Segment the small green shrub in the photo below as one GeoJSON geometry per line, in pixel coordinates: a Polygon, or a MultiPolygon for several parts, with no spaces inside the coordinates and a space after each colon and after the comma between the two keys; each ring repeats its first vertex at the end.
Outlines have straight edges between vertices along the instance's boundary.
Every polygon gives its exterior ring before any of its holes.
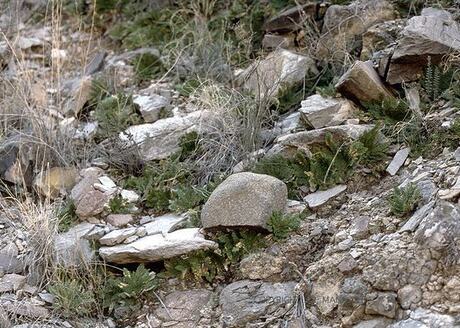
{"type": "Polygon", "coordinates": [[[386,158],[388,150],[388,144],[380,139],[382,138],[380,133],[381,129],[381,125],[377,125],[370,130],[363,133],[356,141],[352,143],[349,149],[351,156],[357,164],[362,164],[368,166],[371,164],[382,162],[386,158]]]}
{"type": "Polygon", "coordinates": [[[180,160],[183,161],[189,158],[196,156],[199,151],[199,136],[197,132],[193,131],[182,136],[179,141],[179,147],[181,148],[180,155],[180,160]]]}
{"type": "Polygon", "coordinates": [[[163,64],[160,58],[155,55],[151,53],[144,53],[139,55],[134,58],[131,64],[134,66],[134,70],[137,78],[139,82],[148,81],[158,77],[165,72],[163,64]]]}
{"type": "Polygon", "coordinates": [[[202,84],[203,83],[199,81],[201,80],[190,78],[192,79],[188,79],[184,82],[176,85],[176,89],[180,94],[181,95],[185,97],[189,97],[191,95],[198,89],[199,89],[202,84]]]}
{"type": "Polygon", "coordinates": [[[84,316],[88,316],[93,312],[96,301],[93,293],[85,288],[78,280],[63,280],[53,284],[48,287],[49,292],[55,297],[55,301],[52,306],[62,315],[67,318],[84,316]]]}
{"type": "Polygon", "coordinates": [[[124,199],[119,195],[116,195],[116,196],[110,199],[109,202],[109,208],[111,213],[114,214],[128,214],[132,208],[132,206],[129,202],[124,199]]]}
{"type": "Polygon", "coordinates": [[[250,230],[232,231],[218,233],[210,237],[218,243],[219,248],[215,251],[211,250],[199,251],[179,257],[167,260],[165,262],[166,275],[179,278],[184,280],[189,279],[196,281],[203,281],[212,282],[218,278],[224,278],[229,276],[237,263],[246,255],[259,249],[266,246],[265,240],[261,234],[250,230]]]}
{"type": "Polygon", "coordinates": [[[383,120],[389,123],[393,123],[410,118],[410,113],[408,104],[403,100],[399,98],[386,98],[382,101],[377,101],[364,103],[362,104],[365,108],[369,114],[378,120],[383,120]]]}
{"type": "Polygon", "coordinates": [[[302,153],[298,151],[292,159],[281,155],[276,155],[263,158],[254,165],[251,171],[255,173],[265,174],[273,176],[285,182],[288,187],[289,197],[294,198],[300,198],[299,189],[302,186],[307,186],[309,183],[309,179],[306,173],[309,170],[310,166],[308,158],[302,153]]]}
{"type": "Polygon", "coordinates": [[[172,195],[169,206],[169,209],[177,213],[182,213],[187,212],[190,210],[195,210],[202,205],[203,205],[210,195],[210,192],[205,188],[201,188],[190,186],[180,186],[173,190],[172,195]]]}
{"type": "Polygon", "coordinates": [[[59,207],[57,215],[58,219],[58,231],[61,233],[67,232],[70,228],[78,222],[78,217],[76,213],[76,207],[73,201],[69,198],[61,205],[63,206],[59,207]]]}
{"type": "Polygon", "coordinates": [[[394,188],[389,198],[391,213],[399,217],[403,217],[407,216],[414,211],[421,197],[420,191],[418,190],[417,186],[412,183],[403,188],[394,188]]]}
{"type": "Polygon", "coordinates": [[[428,63],[421,81],[422,88],[425,94],[429,101],[435,101],[438,99],[451,87],[454,74],[454,71],[451,69],[444,70],[441,66],[432,64],[430,57],[429,58],[428,63]]]}
{"type": "Polygon", "coordinates": [[[290,87],[286,87],[281,89],[278,94],[275,109],[280,114],[284,114],[293,108],[299,105],[302,100],[305,99],[306,94],[305,85],[304,83],[298,83],[297,85],[290,87]]]}
{"type": "Polygon", "coordinates": [[[288,237],[290,233],[297,230],[300,226],[301,220],[299,215],[285,215],[281,212],[275,211],[277,212],[273,212],[268,222],[268,229],[272,234],[275,240],[282,240],[288,237]]]}
{"type": "Polygon", "coordinates": [[[144,267],[144,265],[139,265],[135,271],[130,271],[125,268],[121,277],[109,278],[106,283],[102,292],[103,300],[103,306],[111,312],[116,305],[130,305],[139,304],[140,300],[144,297],[151,291],[157,288],[158,284],[155,274],[144,267]]]}
{"type": "Polygon", "coordinates": [[[141,123],[141,116],[136,112],[136,108],[132,100],[132,97],[124,94],[119,94],[117,95],[107,97],[98,103],[95,112],[95,116],[99,125],[97,132],[97,138],[100,140],[107,138],[124,130],[129,126],[141,123]]]}

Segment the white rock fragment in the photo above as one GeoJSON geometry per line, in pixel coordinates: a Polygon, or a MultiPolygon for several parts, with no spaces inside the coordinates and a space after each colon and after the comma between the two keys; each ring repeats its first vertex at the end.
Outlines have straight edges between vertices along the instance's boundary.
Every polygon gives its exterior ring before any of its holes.
{"type": "Polygon", "coordinates": [[[344,192],[347,188],[347,186],[345,185],[339,185],[324,191],[318,191],[314,193],[310,194],[305,197],[304,196],[304,201],[307,203],[310,208],[315,208],[320,206],[324,204],[329,200],[339,195],[344,192]]]}
{"type": "Polygon", "coordinates": [[[390,175],[394,176],[404,164],[409,155],[410,151],[409,147],[400,150],[396,153],[392,161],[391,162],[388,166],[386,170],[390,175]]]}

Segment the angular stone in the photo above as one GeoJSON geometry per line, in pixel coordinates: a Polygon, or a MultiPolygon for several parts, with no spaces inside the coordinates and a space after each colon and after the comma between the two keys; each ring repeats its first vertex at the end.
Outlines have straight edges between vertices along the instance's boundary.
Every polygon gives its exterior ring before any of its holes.
{"type": "Polygon", "coordinates": [[[458,177],[456,183],[451,187],[452,188],[439,190],[438,195],[440,199],[449,200],[457,198],[460,194],[460,177],[458,177]]]}
{"type": "Polygon", "coordinates": [[[30,154],[29,156],[30,151],[29,146],[22,144],[21,146],[21,140],[11,140],[11,145],[9,140],[2,140],[8,146],[0,147],[0,178],[12,183],[17,184],[21,184],[26,183],[26,185],[29,185],[31,181],[28,174],[30,170],[29,166],[30,154]]]}
{"type": "Polygon", "coordinates": [[[69,82],[69,86],[67,86],[70,90],[69,89],[70,98],[66,103],[64,107],[64,113],[68,116],[72,116],[77,117],[85,105],[90,99],[91,93],[93,89],[93,80],[90,76],[86,76],[79,79],[75,80],[69,82]]]}
{"type": "Polygon", "coordinates": [[[127,238],[132,236],[136,234],[137,227],[132,227],[131,228],[121,229],[112,231],[100,238],[99,241],[101,245],[110,246],[123,243],[127,238]]]}
{"type": "Polygon", "coordinates": [[[325,143],[326,137],[328,135],[332,135],[335,140],[356,140],[365,132],[373,128],[373,125],[351,125],[342,125],[307,131],[303,131],[278,137],[275,141],[275,146],[269,151],[267,155],[272,155],[280,153],[288,155],[295,154],[298,149],[305,150],[314,145],[320,145],[325,143]]]}
{"type": "Polygon", "coordinates": [[[287,186],[281,181],[271,176],[246,172],[231,175],[214,190],[202,210],[201,217],[202,223],[204,228],[244,226],[267,228],[267,223],[273,212],[277,211],[284,212],[287,201],[287,186]]]}
{"type": "Polygon", "coordinates": [[[50,315],[49,311],[45,308],[41,306],[35,305],[31,302],[27,300],[19,300],[12,296],[8,294],[0,297],[0,309],[2,309],[6,312],[13,315],[25,318],[36,319],[47,319],[50,315]]]}
{"type": "Polygon", "coordinates": [[[253,323],[258,319],[264,317],[268,317],[276,311],[287,306],[295,301],[294,289],[296,285],[296,282],[276,283],[270,283],[242,280],[227,285],[222,291],[220,295],[220,303],[222,310],[222,319],[225,326],[234,327],[243,327],[248,323],[253,323]]]}
{"type": "Polygon", "coordinates": [[[140,96],[134,96],[133,102],[139,106],[139,110],[143,118],[146,123],[152,123],[160,119],[161,112],[164,108],[170,104],[170,100],[167,98],[160,95],[140,96]]]}
{"type": "Polygon", "coordinates": [[[338,297],[338,305],[339,313],[345,316],[349,315],[359,308],[364,306],[366,302],[366,296],[370,290],[368,286],[363,283],[361,279],[356,277],[345,279],[340,289],[338,297]]]}
{"type": "Polygon", "coordinates": [[[21,275],[15,274],[5,274],[0,280],[0,294],[3,293],[15,292],[23,288],[26,282],[27,277],[21,275]]]}
{"type": "Polygon", "coordinates": [[[343,95],[350,98],[355,99],[363,103],[375,101],[381,101],[385,99],[394,98],[394,97],[390,90],[384,85],[379,76],[373,67],[371,62],[356,61],[344,75],[339,80],[335,86],[337,90],[343,95]]]}
{"type": "Polygon", "coordinates": [[[358,265],[357,261],[352,257],[348,255],[339,263],[337,267],[339,270],[341,272],[346,274],[352,272],[358,265]]]}
{"type": "Polygon", "coordinates": [[[361,53],[360,58],[362,60],[369,60],[373,58],[373,54],[384,49],[388,46],[396,42],[400,32],[401,32],[405,25],[405,19],[395,19],[397,20],[388,21],[384,22],[374,25],[367,30],[362,36],[363,40],[363,44],[361,53]]]}
{"type": "Polygon", "coordinates": [[[422,298],[422,292],[420,288],[420,287],[412,285],[407,285],[400,289],[399,289],[397,294],[398,296],[399,303],[403,309],[408,309],[412,306],[417,304],[422,298]]]}
{"type": "Polygon", "coordinates": [[[89,241],[83,238],[87,235],[94,229],[94,225],[89,223],[82,223],[71,228],[68,232],[59,234],[54,238],[54,256],[56,263],[65,267],[77,267],[87,265],[95,257],[95,253],[91,246],[89,241]]]}
{"type": "Polygon", "coordinates": [[[347,54],[360,47],[362,35],[372,26],[378,23],[397,18],[397,13],[391,2],[384,0],[368,0],[366,1],[354,1],[348,5],[333,5],[328,8],[325,14],[321,37],[317,47],[316,55],[320,58],[326,60],[336,59],[337,60],[343,60],[347,54]]]}
{"type": "Polygon", "coordinates": [[[284,258],[278,257],[262,252],[258,253],[252,254],[246,257],[240,262],[240,266],[239,268],[243,278],[247,279],[256,280],[263,280],[278,274],[282,272],[286,264],[284,258]]]}
{"type": "Polygon", "coordinates": [[[120,195],[123,199],[130,203],[136,203],[140,198],[140,197],[136,192],[131,190],[127,190],[123,189],[122,191],[121,189],[120,195]]]}
{"type": "Polygon", "coordinates": [[[350,230],[350,234],[353,238],[358,240],[367,238],[370,234],[369,229],[370,218],[366,216],[363,216],[356,218],[352,223],[350,230]]]}
{"type": "Polygon", "coordinates": [[[385,318],[381,317],[383,318],[374,319],[363,321],[353,326],[353,328],[386,328],[394,321],[388,318],[385,318]]]}
{"type": "Polygon", "coordinates": [[[184,135],[191,132],[203,132],[212,125],[211,121],[215,119],[215,115],[208,111],[197,111],[182,117],[172,117],[159,120],[153,123],[132,126],[120,133],[119,138],[129,145],[138,145],[140,148],[140,154],[143,160],[147,161],[165,159],[180,150],[179,143],[180,138],[184,135]]]}
{"type": "MultiPolygon", "coordinates": [[[[454,252],[458,251],[458,245],[460,238],[460,207],[442,200],[421,222],[415,234],[415,241],[424,248],[440,252],[450,249],[448,247],[455,247],[450,250],[450,256],[454,256],[454,252]]],[[[455,257],[450,260],[456,260],[455,257]]]]}
{"type": "Polygon", "coordinates": [[[273,99],[277,97],[280,91],[293,86],[304,81],[306,76],[316,75],[318,72],[315,61],[310,57],[292,52],[284,49],[278,49],[271,53],[264,59],[255,62],[240,74],[238,78],[245,89],[252,91],[255,95],[261,99],[273,99]]]}
{"type": "Polygon", "coordinates": [[[201,249],[216,248],[217,244],[212,241],[204,239],[204,236],[200,233],[198,228],[190,228],[176,231],[166,235],[158,234],[144,237],[137,240],[130,244],[113,246],[114,247],[100,247],[99,254],[105,261],[118,264],[154,262],[178,256],[201,249]]]}
{"type": "Polygon", "coordinates": [[[308,195],[302,199],[308,204],[309,208],[316,208],[324,204],[331,199],[336,197],[342,193],[347,189],[347,185],[339,185],[324,191],[318,191],[308,195]]]}
{"type": "Polygon", "coordinates": [[[172,230],[187,218],[173,214],[167,214],[162,216],[153,218],[152,221],[144,225],[147,235],[152,235],[160,233],[165,234],[174,231],[172,230]]]}
{"type": "Polygon", "coordinates": [[[103,69],[104,63],[104,61],[108,53],[104,50],[101,51],[97,52],[87,65],[84,70],[84,74],[87,75],[91,75],[103,69]]]}
{"type": "Polygon", "coordinates": [[[394,176],[404,164],[409,155],[410,151],[410,150],[409,146],[408,148],[404,148],[398,151],[395,155],[393,159],[390,163],[386,169],[386,170],[390,175],[394,176]]]}
{"type": "Polygon", "coordinates": [[[431,202],[419,208],[403,226],[399,231],[400,232],[414,232],[417,228],[422,220],[423,219],[431,212],[436,202],[432,201],[431,202]]]}
{"type": "Polygon", "coordinates": [[[307,4],[296,6],[283,11],[274,17],[270,19],[264,24],[264,28],[266,32],[286,32],[295,31],[301,29],[306,20],[311,19],[316,19],[319,4],[313,3],[307,3],[307,4]]]}
{"type": "Polygon", "coordinates": [[[43,171],[39,173],[36,177],[34,181],[34,187],[44,196],[53,199],[57,197],[63,192],[68,192],[75,186],[78,174],[75,168],[54,167],[47,170],[43,171]]]}
{"type": "Polygon", "coordinates": [[[205,289],[192,289],[194,290],[175,291],[167,295],[164,300],[164,306],[158,307],[155,311],[156,316],[160,319],[164,321],[189,322],[192,327],[194,322],[197,322],[201,317],[200,311],[211,303],[212,292],[205,289]]]}
{"type": "Polygon", "coordinates": [[[390,325],[386,328],[441,328],[448,327],[457,328],[458,324],[456,318],[452,316],[425,309],[419,308],[409,313],[409,318],[390,325]]]}
{"type": "Polygon", "coordinates": [[[394,318],[396,315],[397,306],[396,295],[395,293],[379,293],[376,299],[367,301],[365,310],[366,314],[375,314],[384,316],[390,318],[394,318]]]}
{"type": "Polygon", "coordinates": [[[440,62],[445,55],[460,50],[460,29],[458,24],[452,18],[445,15],[446,11],[441,15],[435,10],[425,11],[425,15],[412,17],[408,21],[397,44],[392,56],[388,73],[386,79],[390,84],[393,84],[418,80],[422,75],[423,71],[427,64],[429,58],[434,65],[440,62]]]}
{"type": "Polygon", "coordinates": [[[301,113],[301,117],[306,124],[314,129],[317,129],[329,126],[334,126],[339,125],[346,121],[351,116],[354,106],[349,100],[333,98],[325,98],[320,95],[315,94],[302,101],[299,111],[301,113]]]}
{"type": "Polygon", "coordinates": [[[105,219],[105,221],[115,227],[120,227],[125,226],[133,221],[133,216],[130,214],[109,214],[105,219]]]}
{"type": "Polygon", "coordinates": [[[24,268],[24,264],[20,261],[18,260],[16,256],[2,252],[1,254],[0,252],[0,272],[7,273],[20,273],[22,272],[24,268]]]}

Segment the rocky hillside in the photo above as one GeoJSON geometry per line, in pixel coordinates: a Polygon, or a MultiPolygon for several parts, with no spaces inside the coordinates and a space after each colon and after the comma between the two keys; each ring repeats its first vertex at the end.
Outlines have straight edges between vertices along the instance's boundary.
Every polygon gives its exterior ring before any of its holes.
{"type": "Polygon", "coordinates": [[[225,1],[215,0],[0,0],[0,328],[102,327],[177,328],[200,327],[284,327],[431,328],[460,327],[460,4],[453,0],[333,0],[329,1],[249,0],[225,1]]]}

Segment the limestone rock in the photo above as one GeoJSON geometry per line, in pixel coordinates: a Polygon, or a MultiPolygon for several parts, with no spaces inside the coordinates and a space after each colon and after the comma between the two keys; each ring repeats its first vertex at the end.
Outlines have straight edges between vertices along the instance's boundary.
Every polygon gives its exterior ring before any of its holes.
{"type": "MultiPolygon", "coordinates": [[[[440,252],[448,250],[450,246],[455,248],[450,250],[450,255],[455,257],[455,252],[458,251],[458,245],[460,233],[460,206],[443,201],[441,201],[421,222],[415,234],[415,240],[423,247],[432,250],[440,252]]],[[[450,260],[456,261],[455,258],[450,260]]]]}
{"type": "Polygon", "coordinates": [[[447,12],[433,9],[424,12],[421,16],[416,16],[409,19],[405,27],[392,55],[386,80],[391,84],[414,81],[420,78],[428,62],[428,57],[430,57],[431,62],[435,64],[439,62],[444,55],[460,50],[460,38],[459,40],[460,29],[458,23],[454,21],[447,12]]]}
{"type": "Polygon", "coordinates": [[[154,262],[174,257],[198,250],[218,247],[216,243],[212,241],[204,239],[204,236],[200,233],[198,228],[190,228],[188,229],[182,229],[165,235],[159,234],[143,237],[129,244],[113,246],[114,247],[100,247],[99,254],[105,261],[118,264],[154,262]]]}
{"type": "Polygon", "coordinates": [[[284,211],[287,201],[287,187],[282,181],[270,176],[266,175],[244,172],[231,175],[215,189],[202,209],[201,219],[204,228],[226,227],[239,226],[247,226],[267,228],[267,222],[274,211],[284,211]]]}
{"type": "Polygon", "coordinates": [[[133,102],[139,106],[139,110],[143,118],[146,123],[152,123],[160,119],[161,112],[165,107],[169,105],[170,100],[160,95],[156,95],[144,96],[139,95],[133,98],[133,102]]]}
{"type": "Polygon", "coordinates": [[[267,155],[273,155],[278,153],[282,153],[286,155],[291,155],[296,153],[298,149],[303,150],[308,150],[311,146],[324,144],[326,136],[330,133],[334,138],[334,140],[356,140],[365,132],[373,128],[373,125],[360,125],[348,124],[350,125],[345,125],[329,127],[314,130],[298,132],[278,137],[275,141],[275,146],[269,151],[267,155]]]}
{"type": "Polygon", "coordinates": [[[33,304],[32,302],[25,300],[19,300],[12,296],[8,294],[0,296],[0,308],[7,312],[7,313],[25,318],[34,319],[47,319],[50,315],[49,311],[45,308],[41,306],[33,304]]]}
{"type": "Polygon", "coordinates": [[[335,87],[342,95],[363,102],[381,101],[388,98],[394,98],[394,97],[390,90],[384,85],[379,76],[373,67],[371,62],[356,61],[344,75],[340,78],[335,87]]]}
{"type": "Polygon", "coordinates": [[[271,277],[281,273],[286,265],[285,261],[281,257],[277,257],[263,252],[259,253],[252,254],[244,258],[240,263],[240,271],[244,279],[259,280],[263,280],[271,277]]]}
{"type": "Polygon", "coordinates": [[[388,166],[386,170],[390,175],[394,176],[404,164],[410,152],[410,148],[403,148],[397,152],[393,159],[388,166]]]}
{"type": "Polygon", "coordinates": [[[396,42],[400,32],[402,31],[405,25],[405,20],[401,19],[392,20],[384,22],[374,25],[367,30],[362,36],[363,42],[360,60],[369,60],[373,58],[373,54],[386,48],[390,45],[396,42]]]}
{"type": "Polygon", "coordinates": [[[144,226],[147,235],[162,234],[166,234],[173,231],[175,227],[185,220],[185,217],[172,214],[165,214],[165,215],[158,217],[153,218],[151,222],[145,224],[144,226]]]}
{"type": "Polygon", "coordinates": [[[275,99],[281,90],[290,87],[305,80],[305,76],[316,75],[318,72],[315,62],[312,58],[283,49],[278,49],[271,53],[264,59],[255,62],[240,74],[238,78],[245,89],[252,91],[258,97],[262,99],[275,99]]]}
{"type": "Polygon", "coordinates": [[[439,190],[438,194],[440,199],[449,200],[457,198],[460,194],[460,176],[459,176],[456,181],[456,183],[451,187],[452,188],[439,190]]]}
{"type": "Polygon", "coordinates": [[[396,294],[387,292],[388,293],[379,293],[375,299],[367,301],[365,310],[366,314],[375,314],[384,316],[389,318],[393,318],[396,316],[397,304],[396,298],[396,294]]]}
{"type": "Polygon", "coordinates": [[[111,246],[122,243],[128,238],[136,234],[137,227],[130,227],[130,228],[114,230],[105,235],[101,238],[99,240],[100,244],[103,245],[107,246],[111,246]]]}
{"type": "Polygon", "coordinates": [[[207,111],[197,111],[182,117],[173,117],[162,119],[152,123],[137,125],[130,127],[119,135],[120,139],[130,145],[138,145],[140,148],[140,153],[143,160],[147,161],[164,159],[170,156],[180,150],[179,143],[180,137],[191,132],[201,132],[206,131],[215,116],[211,113],[207,111]]]}
{"type": "Polygon", "coordinates": [[[20,273],[22,272],[24,268],[24,264],[20,261],[18,260],[16,256],[11,254],[0,252],[0,272],[7,273],[20,273]]]}
{"type": "Polygon", "coordinates": [[[105,219],[106,222],[115,227],[120,227],[125,226],[133,221],[133,216],[130,214],[109,214],[105,219]]]}
{"type": "Polygon", "coordinates": [[[324,128],[323,127],[339,125],[346,121],[351,116],[354,106],[350,101],[345,99],[327,98],[322,97],[321,95],[315,94],[302,101],[299,111],[301,113],[301,117],[306,124],[314,129],[324,128]]]}
{"type": "Polygon", "coordinates": [[[409,318],[390,325],[386,328],[438,328],[451,327],[455,328],[459,327],[454,317],[447,315],[424,309],[417,309],[409,313],[409,318]]]}
{"type": "Polygon", "coordinates": [[[15,292],[24,287],[27,278],[24,276],[16,274],[5,274],[0,280],[0,294],[4,293],[15,292]]]}
{"type": "Polygon", "coordinates": [[[254,323],[257,319],[271,314],[280,309],[292,304],[295,300],[294,293],[295,282],[277,283],[270,283],[242,280],[230,284],[223,289],[220,295],[220,303],[222,310],[222,317],[224,324],[228,327],[243,327],[248,323],[254,323]]]}
{"type": "Polygon", "coordinates": [[[104,65],[104,61],[108,53],[104,50],[101,51],[98,51],[92,58],[85,68],[84,70],[84,74],[87,75],[91,75],[98,72],[98,71],[102,70],[102,69],[104,65]]]}
{"type": "Polygon", "coordinates": [[[30,185],[32,179],[31,178],[29,162],[31,158],[30,153],[30,147],[18,138],[15,140],[4,140],[1,142],[7,146],[0,147],[0,178],[15,184],[23,184],[30,185]]]}
{"type": "Polygon", "coordinates": [[[69,98],[64,107],[64,113],[68,116],[72,116],[77,117],[85,105],[90,99],[91,93],[93,89],[93,79],[89,76],[84,76],[82,78],[70,81],[63,87],[68,90],[63,92],[64,94],[69,93],[69,98]]]}
{"type": "Polygon", "coordinates": [[[76,183],[77,177],[77,170],[74,168],[54,167],[47,170],[40,172],[36,177],[34,181],[34,187],[44,196],[53,199],[60,195],[61,191],[65,192],[69,192],[73,188],[76,183]]]}
{"type": "Polygon", "coordinates": [[[351,314],[355,311],[360,308],[364,308],[366,301],[366,296],[370,290],[368,286],[358,277],[354,277],[345,279],[339,293],[338,298],[338,305],[339,311],[342,315],[346,316],[351,314]]]}
{"type": "Polygon", "coordinates": [[[334,58],[340,60],[345,58],[346,54],[360,47],[362,35],[372,26],[378,23],[395,19],[397,14],[394,7],[389,1],[383,0],[368,0],[366,1],[354,1],[348,5],[333,5],[328,8],[325,15],[322,30],[322,35],[318,44],[316,54],[322,59],[329,59],[334,58]]]}
{"type": "Polygon", "coordinates": [[[65,267],[78,267],[89,263],[95,256],[94,250],[92,249],[89,241],[83,237],[87,236],[94,228],[94,225],[89,223],[82,223],[71,228],[68,232],[59,234],[55,237],[54,244],[54,255],[56,263],[65,267]]]}
{"type": "Polygon", "coordinates": [[[412,306],[417,304],[422,298],[422,293],[421,289],[417,286],[411,285],[407,285],[400,289],[399,288],[397,295],[398,295],[398,299],[402,309],[408,309],[412,306]]]}
{"type": "Polygon", "coordinates": [[[155,313],[158,318],[165,321],[174,321],[183,323],[187,323],[191,327],[201,318],[200,311],[207,306],[209,306],[212,301],[212,297],[213,293],[211,291],[204,289],[192,289],[194,290],[175,291],[167,295],[164,300],[165,307],[162,306],[158,307],[155,313]]]}
{"type": "Polygon", "coordinates": [[[316,208],[320,206],[325,204],[326,202],[335,197],[336,197],[342,193],[347,189],[347,185],[339,185],[324,191],[318,191],[310,194],[306,196],[303,200],[307,203],[310,208],[316,208]]]}

